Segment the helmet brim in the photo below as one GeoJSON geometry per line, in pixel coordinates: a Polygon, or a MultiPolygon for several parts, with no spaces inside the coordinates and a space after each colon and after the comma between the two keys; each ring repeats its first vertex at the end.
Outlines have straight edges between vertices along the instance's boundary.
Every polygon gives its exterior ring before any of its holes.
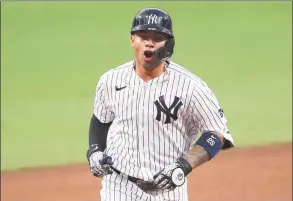
{"type": "Polygon", "coordinates": [[[154,31],[167,34],[168,35],[171,37],[173,37],[173,33],[167,29],[163,27],[156,24],[147,25],[149,24],[145,25],[140,25],[136,26],[133,28],[132,28],[130,33],[132,34],[138,31],[154,31]]]}

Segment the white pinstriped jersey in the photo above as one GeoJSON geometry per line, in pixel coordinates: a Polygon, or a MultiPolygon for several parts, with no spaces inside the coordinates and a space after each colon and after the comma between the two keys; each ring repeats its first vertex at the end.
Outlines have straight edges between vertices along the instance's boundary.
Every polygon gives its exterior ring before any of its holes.
{"type": "Polygon", "coordinates": [[[234,143],[231,135],[228,131],[226,123],[227,121],[214,94],[204,81],[179,65],[171,61],[163,74],[147,82],[143,81],[136,73],[134,69],[134,61],[130,61],[122,65],[105,73],[100,79],[97,85],[94,106],[94,113],[99,120],[104,123],[113,122],[108,133],[106,153],[112,157],[114,163],[113,167],[128,175],[148,181],[153,181],[153,175],[165,167],[174,162],[180,157],[188,153],[197,135],[205,131],[216,131],[223,134],[224,137],[232,143],[234,143]]]}

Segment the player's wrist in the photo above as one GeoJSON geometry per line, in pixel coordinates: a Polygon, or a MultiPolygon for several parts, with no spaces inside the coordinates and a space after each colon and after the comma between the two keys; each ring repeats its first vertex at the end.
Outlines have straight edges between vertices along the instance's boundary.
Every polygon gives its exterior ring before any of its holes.
{"type": "Polygon", "coordinates": [[[92,154],[96,152],[102,152],[99,148],[97,144],[92,144],[87,151],[86,156],[88,160],[89,161],[92,154]]]}
{"type": "Polygon", "coordinates": [[[176,161],[178,162],[176,162],[183,171],[184,172],[184,176],[186,176],[192,171],[192,167],[190,163],[189,164],[188,160],[183,157],[181,157],[176,161]]]}

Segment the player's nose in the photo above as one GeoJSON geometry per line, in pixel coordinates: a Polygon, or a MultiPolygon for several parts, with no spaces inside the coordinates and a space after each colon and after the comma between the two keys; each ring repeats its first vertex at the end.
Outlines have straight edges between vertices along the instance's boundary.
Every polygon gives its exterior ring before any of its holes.
{"type": "Polygon", "coordinates": [[[145,46],[148,48],[154,48],[154,41],[153,43],[152,39],[149,39],[145,41],[145,46]]]}

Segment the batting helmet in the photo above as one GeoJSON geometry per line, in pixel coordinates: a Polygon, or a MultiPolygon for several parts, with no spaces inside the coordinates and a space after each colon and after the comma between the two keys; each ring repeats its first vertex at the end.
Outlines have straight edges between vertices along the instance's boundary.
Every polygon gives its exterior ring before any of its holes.
{"type": "Polygon", "coordinates": [[[168,35],[169,37],[164,46],[155,51],[155,55],[162,61],[164,61],[170,58],[174,52],[175,40],[172,27],[172,22],[171,18],[168,13],[160,9],[156,8],[144,8],[136,14],[133,20],[131,29],[130,33],[132,34],[138,31],[149,31],[147,30],[154,31],[164,33],[168,35]]]}

